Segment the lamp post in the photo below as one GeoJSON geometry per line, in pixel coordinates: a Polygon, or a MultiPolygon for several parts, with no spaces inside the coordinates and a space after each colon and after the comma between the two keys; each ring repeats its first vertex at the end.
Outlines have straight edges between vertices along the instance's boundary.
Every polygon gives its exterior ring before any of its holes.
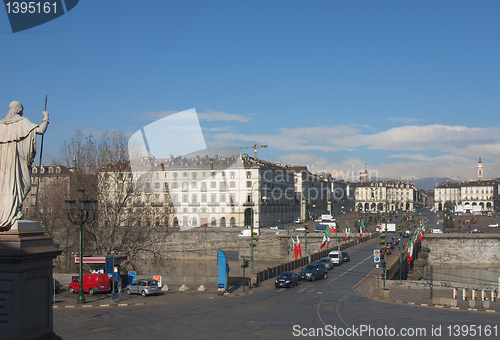
{"type": "Polygon", "coordinates": [[[383,281],[383,285],[384,289],[386,287],[387,267],[387,243],[388,221],[388,212],[389,196],[391,196],[391,205],[392,203],[396,193],[394,192],[389,193],[389,187],[386,183],[385,211],[385,215],[384,234],[384,248],[385,246],[384,253],[384,264],[383,268],[384,274],[383,281]]]}
{"type": "Polygon", "coordinates": [[[305,231],[304,230],[305,240],[305,254],[307,257],[308,253],[308,248],[307,250],[308,244],[307,239],[309,232],[308,223],[304,223],[305,231]]]}
{"type": "Polygon", "coordinates": [[[83,275],[82,271],[83,259],[82,253],[83,253],[82,247],[83,243],[83,226],[84,224],[93,222],[95,218],[95,212],[97,208],[97,200],[84,200],[84,189],[78,189],[78,206],[76,200],[64,200],[69,221],[73,224],[79,227],[79,285],[77,303],[82,304],[86,303],[83,293],[83,275]]]}
{"type": "MultiPolygon", "coordinates": [[[[254,205],[253,192],[255,184],[259,183],[258,179],[257,181],[252,184],[251,191],[252,206],[251,217],[251,239],[250,243],[251,251],[251,274],[254,274],[254,248],[256,245],[257,240],[255,239],[254,234],[254,223],[255,219],[254,215],[258,213],[256,211],[255,213],[254,205]]],[[[257,199],[258,205],[260,201],[259,197],[258,196],[257,199]]],[[[262,199],[266,199],[265,195],[262,199]]]]}

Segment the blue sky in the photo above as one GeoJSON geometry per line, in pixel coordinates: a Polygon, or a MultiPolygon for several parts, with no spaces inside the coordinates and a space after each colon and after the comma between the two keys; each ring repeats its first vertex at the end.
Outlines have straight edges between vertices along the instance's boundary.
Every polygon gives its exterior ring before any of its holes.
{"type": "Polygon", "coordinates": [[[10,101],[19,99],[24,105],[26,118],[41,123],[44,99],[47,94],[50,125],[44,140],[44,164],[58,156],[61,143],[70,139],[76,129],[97,135],[105,131],[119,130],[130,135],[142,127],[171,112],[196,109],[207,144],[231,147],[269,144],[268,148],[259,150],[259,158],[294,165],[307,165],[314,171],[335,171],[348,177],[349,172],[363,170],[365,162],[382,177],[399,178],[448,177],[470,179],[475,177],[478,157],[482,158],[486,178],[500,177],[500,133],[498,113],[500,108],[500,19],[500,1],[293,1],[200,1],[84,0],[68,13],[46,24],[15,34],[11,31],[6,12],[0,9],[0,38],[2,42],[0,100],[6,115],[10,101]]]}

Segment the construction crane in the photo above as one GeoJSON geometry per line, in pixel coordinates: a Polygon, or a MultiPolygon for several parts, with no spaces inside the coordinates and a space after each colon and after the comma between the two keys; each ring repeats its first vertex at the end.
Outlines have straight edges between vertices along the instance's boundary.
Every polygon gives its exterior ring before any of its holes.
{"type": "Polygon", "coordinates": [[[257,159],[257,149],[260,148],[266,148],[269,146],[267,145],[257,145],[255,141],[254,142],[253,146],[232,147],[226,148],[216,148],[219,150],[234,150],[239,149],[237,150],[244,149],[253,149],[254,153],[254,158],[257,159]]]}
{"type": "Polygon", "coordinates": [[[257,149],[260,148],[266,148],[269,146],[267,145],[257,145],[255,141],[254,140],[254,145],[250,147],[251,146],[247,147],[241,147],[241,149],[246,148],[253,148],[254,153],[254,157],[255,159],[259,158],[257,156],[257,149]]]}

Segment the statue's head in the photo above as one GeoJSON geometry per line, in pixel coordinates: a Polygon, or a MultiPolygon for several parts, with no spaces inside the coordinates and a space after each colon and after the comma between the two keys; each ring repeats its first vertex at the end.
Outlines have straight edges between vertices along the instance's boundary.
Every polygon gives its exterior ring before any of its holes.
{"type": "Polygon", "coordinates": [[[12,101],[9,105],[9,115],[13,115],[16,114],[22,116],[23,114],[23,105],[18,101],[12,101]]]}

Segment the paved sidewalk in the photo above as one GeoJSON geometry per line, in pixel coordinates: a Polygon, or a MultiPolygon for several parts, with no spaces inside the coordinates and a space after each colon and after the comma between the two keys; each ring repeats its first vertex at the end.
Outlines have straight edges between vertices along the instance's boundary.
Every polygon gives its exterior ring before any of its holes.
{"type": "Polygon", "coordinates": [[[199,291],[200,284],[187,285],[188,290],[180,290],[182,284],[174,284],[168,285],[169,290],[163,290],[156,296],[129,295],[122,293],[122,301],[112,300],[111,294],[108,293],[104,294],[84,295],[86,302],[85,304],[77,304],[77,300],[78,294],[70,294],[64,287],[56,294],[53,308],[96,308],[115,307],[132,306],[182,302],[183,301],[193,301],[211,298],[228,298],[238,296],[251,294],[274,287],[274,278],[261,283],[249,290],[247,286],[243,292],[243,286],[230,286],[229,292],[223,295],[219,294],[216,284],[203,285],[206,290],[199,291]]]}
{"type": "Polygon", "coordinates": [[[375,269],[367,276],[355,287],[355,291],[359,294],[379,301],[384,302],[422,306],[432,308],[441,308],[466,311],[493,313],[500,313],[500,301],[488,301],[484,302],[480,300],[474,301],[463,300],[461,289],[458,293],[458,299],[452,299],[453,293],[452,288],[433,288],[433,298],[430,297],[430,287],[416,288],[411,288],[399,285],[399,281],[391,280],[387,280],[384,289],[383,281],[377,280],[377,269],[375,269]]]}

